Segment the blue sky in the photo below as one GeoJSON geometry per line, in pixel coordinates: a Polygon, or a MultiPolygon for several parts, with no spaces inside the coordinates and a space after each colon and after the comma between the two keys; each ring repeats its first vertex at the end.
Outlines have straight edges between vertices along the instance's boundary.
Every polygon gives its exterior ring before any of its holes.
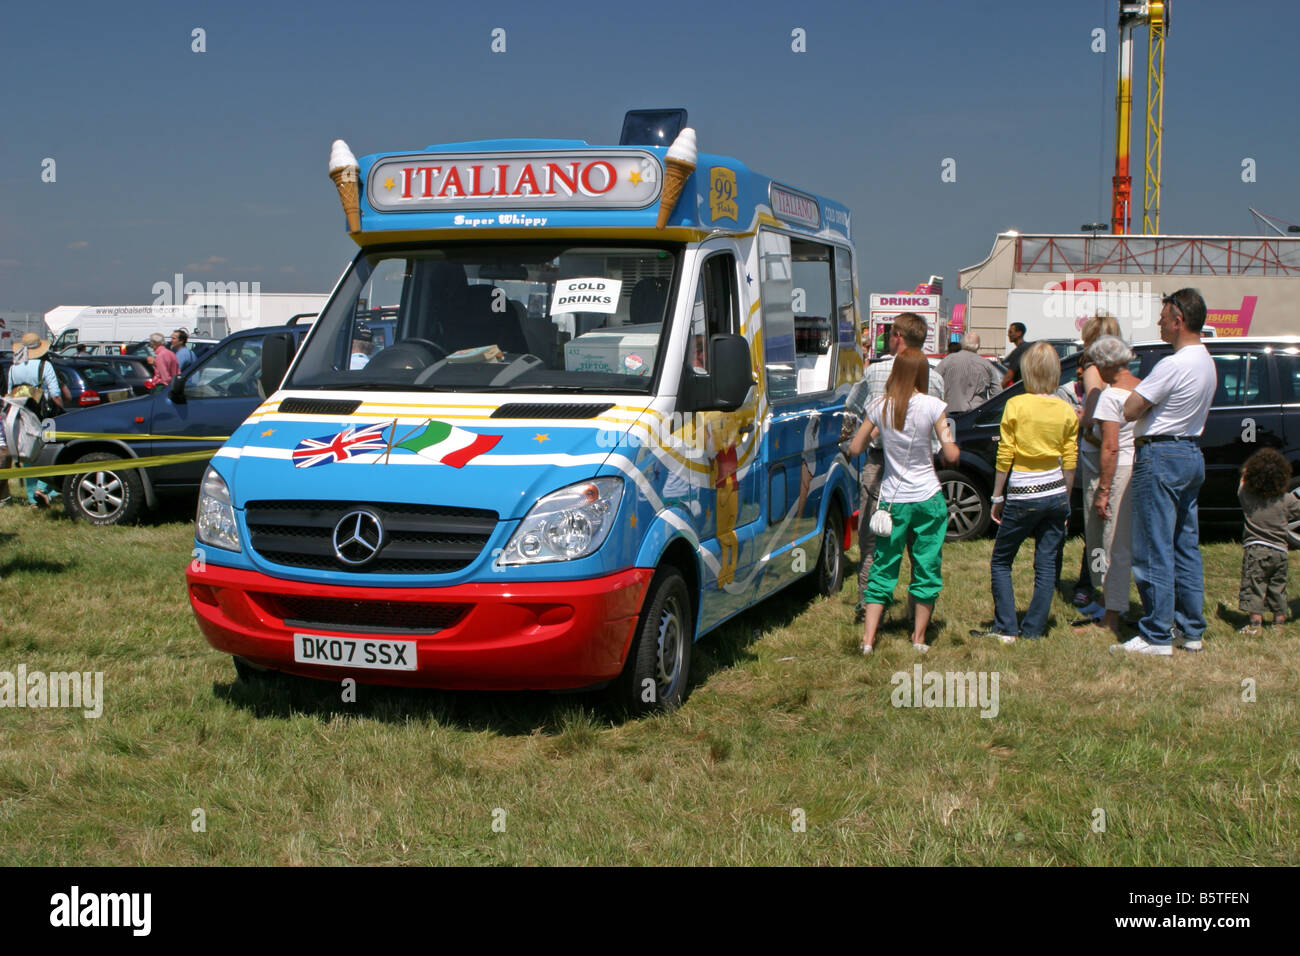
{"type": "MultiPolygon", "coordinates": [[[[703,150],[737,156],[759,171],[846,203],[853,212],[862,292],[910,288],[933,272],[944,275],[952,298],[959,268],[984,258],[998,230],[1075,232],[1086,221],[1108,219],[1113,155],[1116,2],[1109,0],[942,0],[924,2],[575,3],[280,2],[8,4],[0,30],[0,308],[44,312],[58,304],[126,304],[152,301],[152,285],[179,272],[197,281],[259,281],[266,292],[326,292],[353,253],[326,168],[330,140],[344,137],[358,155],[480,137],[549,136],[615,142],[627,107],[686,106],[703,150]],[[490,52],[491,30],[506,29],[506,53],[490,52]],[[1108,31],[1105,55],[1090,51],[1095,27],[1108,31]],[[191,29],[206,30],[206,53],[191,52],[191,29]],[[806,30],[807,53],[791,52],[793,29],[806,30]],[[956,183],[939,179],[944,158],[956,159],[956,183]],[[57,182],[40,181],[44,158],[56,160],[57,182]]],[[[1163,232],[1255,234],[1249,205],[1300,223],[1296,89],[1300,4],[1290,0],[1174,0],[1166,69],[1163,232]],[[1242,183],[1241,162],[1255,159],[1256,183],[1242,183]]],[[[1140,196],[1142,126],[1134,126],[1136,195],[1140,196]]],[[[1141,79],[1146,37],[1142,31],[1135,71],[1141,79]]]]}

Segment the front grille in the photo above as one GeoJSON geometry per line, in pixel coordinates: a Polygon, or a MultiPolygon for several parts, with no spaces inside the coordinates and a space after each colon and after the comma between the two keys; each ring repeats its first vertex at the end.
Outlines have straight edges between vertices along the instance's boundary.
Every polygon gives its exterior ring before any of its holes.
{"type": "Polygon", "coordinates": [[[612,403],[507,403],[496,409],[492,414],[491,418],[573,419],[591,419],[614,407],[612,403]]]}
{"type": "Polygon", "coordinates": [[[290,397],[283,400],[278,409],[279,413],[293,414],[350,415],[358,409],[362,403],[358,400],[345,400],[290,397]]]}
{"type": "Polygon", "coordinates": [[[491,510],[412,504],[289,500],[249,502],[245,515],[252,549],[272,563],[301,568],[368,574],[447,574],[463,569],[478,557],[494,530],[499,516],[491,510]],[[336,524],[347,513],[359,507],[373,512],[383,524],[385,541],[376,557],[368,563],[357,567],[340,561],[334,553],[333,535],[336,524]]]}
{"type": "Polygon", "coordinates": [[[469,605],[424,602],[378,601],[318,597],[306,595],[284,595],[252,592],[251,597],[269,613],[290,626],[381,633],[433,633],[457,624],[469,610],[469,605]]]}

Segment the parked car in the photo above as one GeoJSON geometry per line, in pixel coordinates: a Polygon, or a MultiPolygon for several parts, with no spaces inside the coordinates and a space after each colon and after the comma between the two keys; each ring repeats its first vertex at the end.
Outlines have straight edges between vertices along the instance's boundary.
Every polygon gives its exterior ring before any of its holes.
{"type": "Polygon", "coordinates": [[[109,368],[117,378],[130,386],[135,395],[147,395],[149,391],[146,383],[152,378],[152,369],[141,358],[116,355],[79,356],[73,355],[64,359],[68,364],[74,366],[94,365],[109,368]]]}
{"type": "MultiPolygon", "coordinates": [[[[1300,475],[1300,336],[1212,338],[1204,342],[1214,359],[1219,382],[1200,444],[1207,464],[1199,501],[1201,525],[1219,525],[1242,520],[1236,492],[1240,466],[1247,456],[1264,445],[1278,448],[1291,463],[1294,475],[1300,475]]],[[[990,526],[990,500],[1002,413],[1007,400],[1023,392],[1023,383],[1017,383],[971,411],[954,416],[955,438],[962,455],[957,467],[940,469],[939,477],[949,504],[949,541],[982,536],[990,526]]],[[[1161,357],[1171,354],[1173,348],[1161,341],[1133,345],[1136,357],[1130,369],[1140,378],[1146,376],[1161,357]]],[[[1079,353],[1062,358],[1061,384],[1074,382],[1079,353]]],[[[1075,487],[1074,517],[1080,517],[1079,489],[1075,487]]],[[[1300,527],[1293,529],[1292,538],[1300,548],[1300,527]]],[[[1290,482],[1293,493],[1300,487],[1300,476],[1290,482]]]]}
{"type": "MultiPolygon", "coordinates": [[[[50,363],[55,371],[61,386],[68,390],[70,399],[62,400],[66,410],[94,406],[106,402],[129,398],[135,394],[132,381],[117,374],[112,367],[101,361],[72,360],[59,356],[50,356],[50,363]]],[[[0,379],[7,383],[8,372],[12,362],[11,355],[0,359],[0,379]]]]}
{"type": "Polygon", "coordinates": [[[179,436],[179,440],[151,440],[82,439],[47,444],[37,463],[43,465],[84,463],[96,469],[64,478],[63,491],[65,506],[71,515],[103,526],[133,521],[144,508],[156,508],[161,495],[196,494],[207,462],[202,460],[145,469],[113,469],[112,463],[120,459],[217,449],[223,442],[210,436],[229,436],[265,398],[260,381],[262,343],[268,333],[289,331],[296,349],[310,326],[247,329],[229,336],[184,374],[177,376],[169,388],[95,408],[70,412],[56,419],[58,430],[88,433],[179,436]]]}

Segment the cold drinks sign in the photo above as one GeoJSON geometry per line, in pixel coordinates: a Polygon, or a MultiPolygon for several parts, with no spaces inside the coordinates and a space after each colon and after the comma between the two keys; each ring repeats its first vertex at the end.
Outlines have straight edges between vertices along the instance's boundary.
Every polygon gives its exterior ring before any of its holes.
{"type": "Polygon", "coordinates": [[[367,181],[370,205],[382,212],[459,210],[491,207],[558,208],[592,207],[637,208],[648,206],[659,197],[661,177],[660,162],[650,153],[638,150],[555,152],[534,155],[470,153],[390,157],[372,167],[367,181]]]}
{"type": "Polygon", "coordinates": [[[928,354],[936,354],[938,350],[938,332],[942,297],[938,295],[917,295],[905,293],[871,294],[870,299],[869,315],[871,340],[870,345],[870,357],[874,358],[888,353],[888,342],[881,339],[883,331],[892,324],[893,318],[903,312],[915,313],[925,320],[927,329],[924,351],[928,354]]]}

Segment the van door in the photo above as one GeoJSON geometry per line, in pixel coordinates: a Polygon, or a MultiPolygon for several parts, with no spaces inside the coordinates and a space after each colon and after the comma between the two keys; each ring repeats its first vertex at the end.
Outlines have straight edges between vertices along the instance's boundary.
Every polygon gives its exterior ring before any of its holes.
{"type": "Polygon", "coordinates": [[[770,554],[758,589],[761,597],[814,569],[818,553],[817,531],[825,481],[839,448],[839,434],[843,397],[836,400],[834,392],[838,355],[836,284],[833,266],[834,251],[831,245],[764,229],[759,233],[764,363],[769,410],[762,438],[762,452],[766,467],[766,531],[759,560],[770,554]]]}
{"type": "MultiPolygon", "coordinates": [[[[760,496],[762,470],[757,461],[754,403],[731,412],[707,411],[693,413],[693,434],[700,450],[701,480],[692,483],[698,499],[693,509],[699,541],[718,562],[713,581],[706,581],[701,600],[701,631],[745,607],[753,598],[754,537],[762,530],[760,496]]],[[[690,306],[690,332],[683,376],[707,374],[714,366],[710,346],[711,336],[740,332],[740,310],[738,261],[731,242],[716,239],[704,245],[690,306]]]]}

